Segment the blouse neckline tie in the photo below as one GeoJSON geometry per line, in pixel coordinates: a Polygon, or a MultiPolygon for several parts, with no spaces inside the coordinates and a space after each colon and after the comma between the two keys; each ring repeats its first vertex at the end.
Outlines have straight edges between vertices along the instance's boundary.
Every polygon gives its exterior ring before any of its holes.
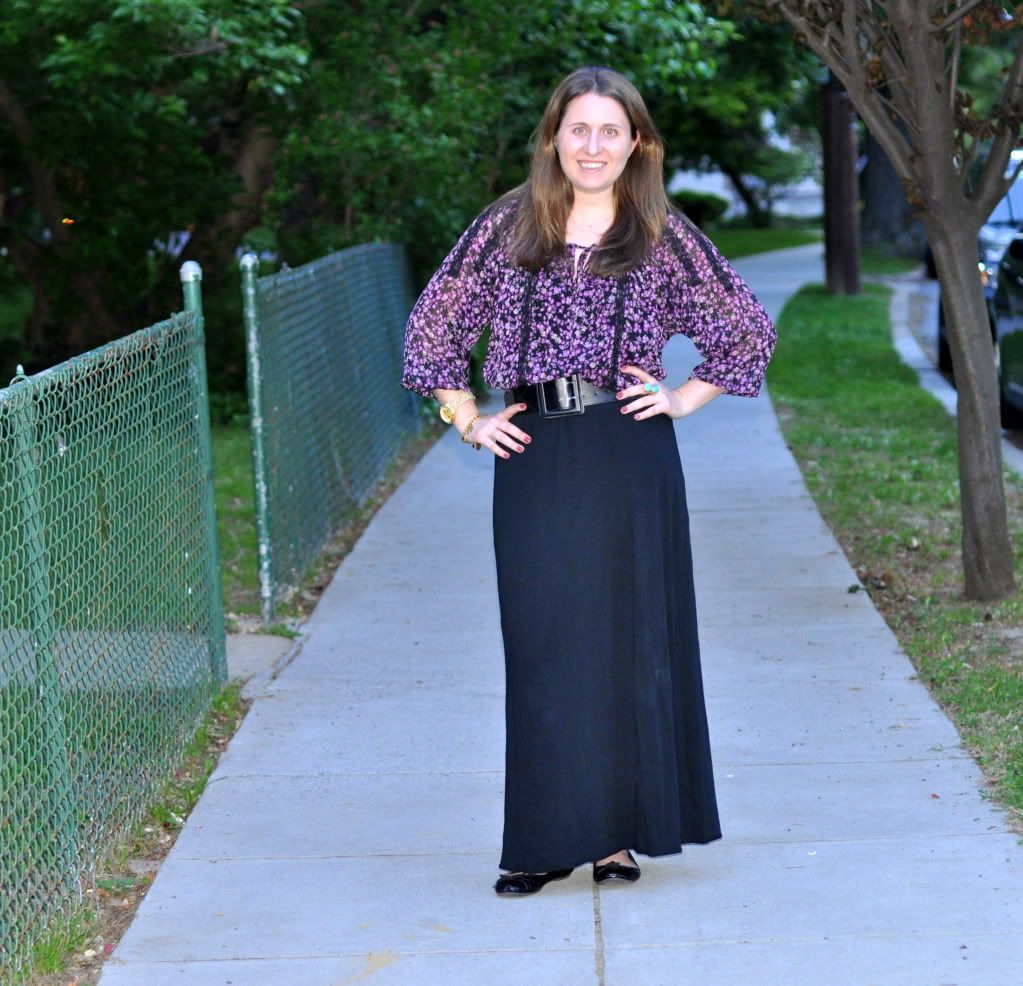
{"type": "MultiPolygon", "coordinates": [[[[575,247],[573,274],[573,279],[577,282],[579,271],[579,263],[580,257],[586,256],[588,260],[588,251],[590,251],[598,244],[584,245],[573,243],[567,243],[565,247],[575,247]]],[[[585,268],[585,259],[582,264],[585,268]]]]}

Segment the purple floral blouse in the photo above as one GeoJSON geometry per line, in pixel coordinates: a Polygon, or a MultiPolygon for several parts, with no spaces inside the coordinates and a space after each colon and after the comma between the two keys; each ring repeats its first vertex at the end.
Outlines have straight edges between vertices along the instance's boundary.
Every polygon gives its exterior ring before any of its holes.
{"type": "Polygon", "coordinates": [[[664,234],[643,262],[624,275],[608,277],[592,275],[585,267],[593,248],[567,244],[563,255],[540,271],[529,271],[510,262],[501,246],[514,216],[514,205],[506,204],[485,209],[459,238],[414,305],[406,324],[402,386],[425,396],[432,396],[432,388],[468,389],[469,353],[487,325],[492,329],[482,376],[491,387],[506,389],[574,373],[598,387],[617,390],[636,381],[619,370],[625,363],[640,366],[660,381],[665,377],[661,354],[671,335],[680,332],[691,338],[704,359],[690,375],[721,387],[730,395],[757,396],[776,341],[776,332],[769,316],[743,280],[702,233],[680,217],[669,213],[664,234]]]}

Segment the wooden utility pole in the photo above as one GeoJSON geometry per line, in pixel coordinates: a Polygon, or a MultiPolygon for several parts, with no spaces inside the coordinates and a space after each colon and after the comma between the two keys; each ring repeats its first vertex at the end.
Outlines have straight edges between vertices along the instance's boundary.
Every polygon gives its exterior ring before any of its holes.
{"type": "Polygon", "coordinates": [[[823,135],[825,258],[827,288],[831,293],[858,294],[860,287],[860,269],[856,159],[856,141],[854,127],[854,111],[847,92],[841,82],[829,71],[828,82],[823,85],[824,103],[823,135]]]}

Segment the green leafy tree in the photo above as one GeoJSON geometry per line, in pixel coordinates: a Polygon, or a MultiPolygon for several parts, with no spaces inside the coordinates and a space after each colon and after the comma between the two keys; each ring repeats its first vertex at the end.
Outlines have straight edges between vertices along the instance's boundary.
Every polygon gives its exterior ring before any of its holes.
{"type": "MultiPolygon", "coordinates": [[[[338,0],[75,0],[9,0],[0,31],[0,244],[34,298],[26,335],[26,363],[42,366],[162,317],[179,306],[176,270],[182,259],[195,258],[204,266],[213,386],[238,386],[245,375],[233,255],[240,244],[268,249],[292,266],[334,249],[377,238],[407,242],[422,277],[477,210],[526,174],[529,138],[556,80],[583,63],[609,64],[628,74],[650,100],[671,150],[707,145],[683,99],[695,92],[708,120],[715,114],[713,78],[735,32],[732,23],[711,16],[705,4],[672,0],[560,0],[524,7],[497,0],[420,0],[416,2],[338,0]],[[182,230],[190,237],[179,254],[182,230]]],[[[736,127],[753,118],[735,109],[736,127]]]]}
{"type": "Polygon", "coordinates": [[[299,39],[300,16],[285,0],[145,0],[6,0],[0,26],[0,247],[34,297],[25,337],[25,364],[44,366],[153,321],[180,307],[175,272],[180,260],[170,248],[175,233],[192,234],[184,255],[198,259],[211,279],[227,267],[239,238],[258,216],[291,93],[300,86],[307,55],[299,39]]]}
{"type": "Polygon", "coordinates": [[[784,25],[768,23],[734,5],[729,9],[735,34],[716,55],[714,76],[695,79],[666,92],[671,98],[657,101],[656,112],[675,139],[669,161],[675,168],[717,169],[727,177],[746,206],[752,225],[763,227],[770,223],[772,202],[779,188],[816,172],[817,120],[813,114],[821,72],[819,62],[810,51],[793,46],[789,29],[784,25]],[[794,139],[792,149],[779,148],[770,142],[766,121],[771,118],[794,139]]]}
{"type": "Polygon", "coordinates": [[[563,0],[525,6],[490,0],[376,4],[370,17],[363,5],[311,0],[302,6],[312,50],[309,85],[304,89],[295,121],[278,157],[278,180],[270,200],[282,255],[293,265],[332,249],[380,236],[409,243],[421,275],[432,266],[471,216],[486,202],[524,178],[528,164],[527,145],[553,85],[570,70],[584,64],[608,64],[628,74],[644,93],[711,76],[715,54],[732,34],[730,25],[710,17],[701,4],[650,0],[563,0]]]}
{"type": "Polygon", "coordinates": [[[492,0],[344,3],[333,0],[145,0],[8,0],[0,33],[0,248],[33,294],[22,361],[36,369],[159,318],[179,306],[176,268],[186,257],[199,260],[204,269],[214,386],[239,385],[245,370],[237,325],[234,253],[240,243],[269,249],[292,265],[339,247],[379,237],[409,242],[421,268],[431,265],[476,209],[525,175],[526,145],[552,85],[563,73],[587,61],[614,64],[645,88],[707,77],[731,27],[708,16],[701,4],[651,0],[560,0],[524,8],[492,0]],[[182,231],[190,237],[179,254],[182,231]]]}

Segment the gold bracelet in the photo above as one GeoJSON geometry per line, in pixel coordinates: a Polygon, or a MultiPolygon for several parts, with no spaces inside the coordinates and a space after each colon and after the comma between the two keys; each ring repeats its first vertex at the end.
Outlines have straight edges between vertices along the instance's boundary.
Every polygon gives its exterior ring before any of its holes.
{"type": "Polygon", "coordinates": [[[440,416],[445,423],[449,424],[453,423],[455,410],[464,403],[475,398],[473,392],[467,392],[457,396],[448,402],[441,404],[439,411],[440,416]]]}
{"type": "Polygon", "coordinates": [[[466,424],[461,433],[461,439],[463,443],[471,444],[475,450],[480,450],[481,446],[480,442],[472,442],[468,437],[476,421],[482,416],[480,411],[476,411],[466,424]]]}

